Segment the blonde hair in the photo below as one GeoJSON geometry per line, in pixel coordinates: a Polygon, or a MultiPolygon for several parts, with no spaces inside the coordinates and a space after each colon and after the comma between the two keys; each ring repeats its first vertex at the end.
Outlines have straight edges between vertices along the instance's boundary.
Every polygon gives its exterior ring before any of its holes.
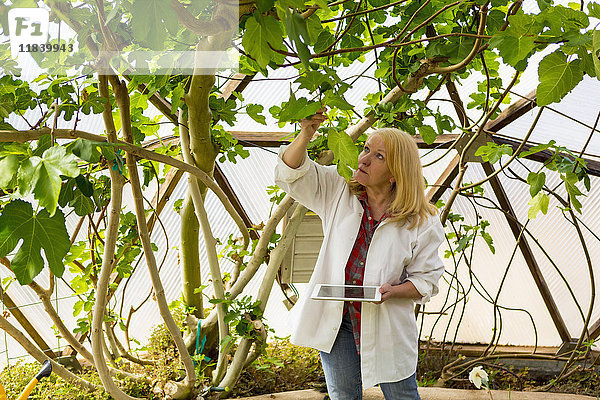
{"type": "MultiPolygon", "coordinates": [[[[372,132],[369,136],[378,135],[383,141],[386,151],[387,165],[396,183],[391,185],[392,197],[386,211],[391,222],[408,223],[410,229],[421,225],[428,216],[437,215],[437,208],[425,198],[425,186],[418,149],[413,137],[399,129],[391,128],[382,128],[372,132]]],[[[352,178],[348,183],[351,192],[355,194],[361,194],[365,192],[365,187],[352,178]]]]}

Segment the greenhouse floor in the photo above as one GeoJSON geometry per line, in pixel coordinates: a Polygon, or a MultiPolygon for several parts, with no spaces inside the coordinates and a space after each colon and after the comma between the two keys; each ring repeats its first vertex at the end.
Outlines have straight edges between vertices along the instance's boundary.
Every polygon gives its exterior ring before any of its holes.
{"type": "MultiPolygon", "coordinates": [[[[488,393],[482,390],[471,390],[451,389],[428,387],[423,387],[418,389],[422,400],[490,400],[488,393]]],[[[535,392],[501,391],[493,390],[492,393],[493,400],[599,400],[598,396],[594,397],[581,395],[552,393],[544,392],[535,392]]],[[[272,394],[243,398],[247,400],[324,400],[324,394],[316,390],[303,390],[272,394]]],[[[384,399],[380,388],[371,388],[365,391],[363,400],[380,400],[384,399]]]]}

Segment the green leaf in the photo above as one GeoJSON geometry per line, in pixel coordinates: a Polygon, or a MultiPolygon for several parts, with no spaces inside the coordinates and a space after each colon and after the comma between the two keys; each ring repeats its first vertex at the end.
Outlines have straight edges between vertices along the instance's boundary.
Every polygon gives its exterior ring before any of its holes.
{"type": "Polygon", "coordinates": [[[335,38],[328,29],[324,29],[324,30],[320,32],[314,45],[314,52],[319,53],[323,51],[333,44],[335,40],[335,38]]]}
{"type": "Polygon", "coordinates": [[[553,1],[554,0],[537,0],[538,8],[539,6],[540,10],[544,10],[551,6],[553,1]]]}
{"type": "Polygon", "coordinates": [[[600,81],[600,30],[596,29],[593,34],[593,51],[592,56],[594,64],[596,75],[596,76],[600,81]]]}
{"type": "Polygon", "coordinates": [[[338,165],[338,173],[348,179],[350,178],[352,173],[348,167],[356,169],[358,159],[359,151],[350,137],[344,132],[339,132],[335,129],[329,129],[327,135],[327,144],[334,154],[334,160],[338,165]]]}
{"type": "Polygon", "coordinates": [[[179,22],[174,10],[169,6],[169,2],[161,0],[135,0],[132,7],[131,30],[136,40],[153,50],[163,50],[164,43],[167,36],[167,30],[172,36],[177,33],[179,22]]]}
{"type": "Polygon", "coordinates": [[[286,8],[286,25],[287,35],[295,46],[296,51],[306,70],[310,69],[309,61],[310,59],[310,52],[307,45],[310,41],[310,40],[305,19],[296,11],[291,12],[286,8]]]}
{"type": "Polygon", "coordinates": [[[493,240],[492,236],[488,233],[484,231],[482,231],[481,234],[482,238],[484,239],[493,255],[494,253],[495,255],[495,249],[493,245],[493,240]]]}
{"type": "Polygon", "coordinates": [[[313,92],[317,90],[322,83],[327,82],[331,86],[327,77],[319,71],[308,70],[304,75],[299,77],[296,82],[300,84],[299,88],[303,89],[307,89],[309,92],[313,92]]]}
{"type": "Polygon", "coordinates": [[[593,2],[589,2],[588,4],[588,8],[589,16],[592,17],[599,19],[600,19],[600,4],[593,2]]]}
{"type": "Polygon", "coordinates": [[[42,156],[45,151],[52,147],[52,139],[49,133],[41,136],[39,140],[37,142],[37,146],[33,152],[32,154],[35,156],[42,156]]]}
{"type": "Polygon", "coordinates": [[[184,100],[185,90],[182,84],[181,83],[173,90],[171,100],[171,112],[174,113],[180,108],[184,105],[184,100]]]}
{"type": "Polygon", "coordinates": [[[264,13],[268,11],[272,8],[274,7],[275,0],[257,0],[257,4],[259,12],[264,13]]]}
{"type": "Polygon", "coordinates": [[[285,103],[279,115],[279,122],[298,121],[314,114],[323,106],[318,102],[309,102],[306,98],[302,97],[298,99],[296,99],[292,92],[289,102],[285,103]]]}
{"type": "Polygon", "coordinates": [[[346,100],[342,94],[331,91],[327,91],[324,97],[322,102],[328,106],[337,108],[341,110],[350,110],[354,109],[354,106],[346,101],[346,100]]]}
{"type": "Polygon", "coordinates": [[[418,131],[424,142],[430,145],[434,142],[437,136],[437,134],[433,127],[432,127],[428,125],[423,125],[418,127],[418,131]]]}
{"type": "Polygon", "coordinates": [[[4,97],[5,98],[0,98],[0,118],[8,118],[13,109],[12,103],[10,98],[4,97]]]}
{"type": "Polygon", "coordinates": [[[0,217],[0,257],[5,257],[20,245],[11,262],[12,269],[21,285],[26,285],[32,282],[33,278],[41,272],[44,266],[44,261],[41,254],[42,249],[50,269],[56,276],[61,277],[64,271],[63,259],[70,248],[70,240],[66,229],[64,217],[60,209],[51,217],[45,208],[35,216],[31,204],[17,199],[6,205],[0,217]]]}
{"type": "Polygon", "coordinates": [[[97,147],[98,143],[84,139],[79,138],[67,146],[67,149],[73,153],[77,157],[87,162],[96,163],[100,161],[100,153],[97,147]]]}
{"type": "Polygon", "coordinates": [[[475,153],[476,156],[480,156],[484,162],[489,162],[493,164],[499,161],[503,155],[507,155],[512,156],[513,152],[512,148],[508,145],[499,145],[495,143],[489,142],[486,144],[488,145],[480,146],[475,153]]]}
{"type": "Polygon", "coordinates": [[[82,174],[73,179],[69,179],[62,187],[59,195],[58,204],[63,207],[67,205],[67,204],[72,207],[77,215],[84,216],[93,213],[95,208],[94,203],[91,197],[93,194],[93,186],[82,174]],[[88,183],[83,183],[84,181],[88,183]]]}
{"type": "MultiPolygon", "coordinates": [[[[75,304],[73,308],[73,316],[75,317],[80,314],[83,309],[84,302],[82,300],[78,300],[75,304]]],[[[78,291],[73,286],[73,282],[71,282],[71,286],[77,293],[78,291]]]]}
{"type": "Polygon", "coordinates": [[[0,160],[0,188],[8,188],[10,184],[15,176],[19,168],[19,158],[15,155],[12,154],[0,160]]]}
{"type": "Polygon", "coordinates": [[[266,125],[266,121],[265,116],[264,116],[260,114],[263,110],[264,109],[263,105],[257,104],[248,104],[246,108],[246,110],[248,114],[252,119],[261,124],[266,125]]]}
{"type": "Polygon", "coordinates": [[[506,14],[500,10],[494,9],[488,13],[486,28],[487,34],[491,35],[497,32],[503,25],[506,18],[506,14]]]}
{"type": "Polygon", "coordinates": [[[551,29],[544,31],[543,36],[546,37],[554,37],[559,38],[566,34],[574,33],[578,33],[589,26],[589,19],[586,14],[578,10],[560,5],[544,9],[537,18],[543,20],[544,24],[551,29]]]}
{"type": "Polygon", "coordinates": [[[554,146],[556,142],[557,141],[551,140],[550,142],[546,144],[542,144],[531,147],[529,150],[521,152],[519,155],[520,158],[523,158],[541,151],[544,151],[554,146]]]}
{"type": "Polygon", "coordinates": [[[547,214],[549,203],[549,196],[539,192],[536,196],[529,200],[529,205],[531,206],[528,212],[528,219],[535,219],[537,215],[540,211],[545,215],[547,214]]]}
{"type": "Polygon", "coordinates": [[[581,66],[581,60],[577,59],[569,62],[566,55],[560,51],[556,51],[547,56],[540,62],[538,72],[540,84],[537,89],[537,102],[538,106],[543,106],[559,101],[579,83],[583,78],[583,72],[581,66]]]}
{"type": "Polygon", "coordinates": [[[568,171],[565,175],[561,175],[561,177],[565,183],[565,186],[574,209],[578,212],[581,213],[582,204],[580,202],[578,198],[580,196],[585,196],[578,188],[575,184],[579,181],[579,177],[574,172],[568,171]]]}
{"type": "Polygon", "coordinates": [[[136,108],[140,108],[144,110],[148,108],[148,95],[140,93],[141,92],[136,92],[131,96],[130,101],[130,106],[132,110],[136,108]]]}
{"type": "Polygon", "coordinates": [[[533,197],[537,195],[545,184],[546,176],[544,172],[540,172],[539,174],[534,172],[530,172],[527,178],[527,182],[530,186],[530,195],[533,197]]]}
{"type": "Polygon", "coordinates": [[[281,25],[273,16],[269,15],[263,17],[258,14],[253,14],[255,15],[246,21],[246,30],[242,38],[242,44],[245,50],[254,58],[261,68],[265,68],[269,63],[274,55],[274,53],[270,48],[281,49],[283,42],[283,33],[281,25]]]}
{"type": "Polygon", "coordinates": [[[34,156],[24,161],[19,169],[18,176],[19,190],[23,196],[33,191],[35,199],[53,215],[56,209],[61,186],[61,174],[70,177],[74,177],[80,174],[74,154],[67,154],[66,149],[61,146],[54,146],[44,152],[42,158],[34,156]]]}
{"type": "Polygon", "coordinates": [[[527,64],[520,62],[526,59],[535,46],[535,39],[541,27],[539,23],[536,21],[534,16],[522,13],[520,13],[509,17],[509,25],[507,29],[496,33],[490,40],[490,47],[498,49],[500,55],[506,63],[516,68],[527,64]]]}
{"type": "Polygon", "coordinates": [[[506,63],[516,68],[519,64],[519,62],[526,58],[530,52],[535,48],[535,38],[533,37],[523,36],[519,37],[508,34],[504,31],[499,31],[490,41],[490,47],[498,49],[500,55],[506,63]]]}

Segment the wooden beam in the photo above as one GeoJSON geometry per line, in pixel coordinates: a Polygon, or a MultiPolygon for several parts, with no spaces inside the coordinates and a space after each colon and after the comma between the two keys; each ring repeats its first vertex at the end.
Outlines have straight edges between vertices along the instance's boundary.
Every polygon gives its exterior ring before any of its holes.
{"type": "Polygon", "coordinates": [[[255,74],[250,75],[246,75],[241,73],[237,73],[231,80],[229,80],[222,91],[222,95],[220,96],[226,100],[228,100],[232,95],[235,92],[239,93],[243,91],[252,80],[254,78],[255,74]]]}
{"type": "Polygon", "coordinates": [[[589,334],[588,341],[589,339],[593,340],[597,339],[600,335],[600,319],[597,321],[589,327],[588,332],[589,330],[589,334]]]}
{"type": "MultiPolygon", "coordinates": [[[[450,188],[453,181],[458,174],[460,158],[460,154],[457,154],[449,163],[432,188],[427,192],[427,199],[434,204],[438,201],[446,190],[450,188]]],[[[450,97],[453,101],[453,105],[458,116],[462,126],[466,127],[468,123],[463,103],[459,95],[455,85],[452,81],[448,80],[446,84],[446,88],[450,97]]],[[[457,140],[460,135],[437,135],[440,136],[446,136],[448,140],[452,136],[453,136],[452,140],[457,140]]]]}
{"type": "MultiPolygon", "coordinates": [[[[600,176],[600,162],[598,161],[587,158],[583,158],[587,164],[586,169],[589,174],[595,176],[600,176]]],[[[547,161],[552,157],[553,153],[549,151],[542,151],[530,155],[525,158],[543,163],[547,161]]],[[[498,144],[507,144],[512,147],[514,151],[518,148],[521,142],[517,140],[508,139],[504,137],[493,136],[494,142],[498,144]]],[[[524,144],[522,151],[526,151],[535,145],[524,144]]]]}
{"type": "MultiPolygon", "coordinates": [[[[51,359],[56,359],[57,355],[52,351],[50,347],[41,336],[38,331],[20,309],[19,307],[5,291],[0,286],[0,298],[6,307],[6,308],[15,318],[18,323],[22,326],[25,331],[37,345],[42,352],[51,359]]],[[[2,315],[0,318],[4,318],[2,315]]]]}
{"type": "MultiPolygon", "coordinates": [[[[215,164],[215,168],[214,177],[217,183],[227,196],[235,209],[238,213],[242,219],[244,223],[247,228],[251,228],[253,224],[245,210],[242,204],[227,178],[218,164],[215,164]]],[[[259,239],[259,236],[256,230],[250,230],[249,233],[252,240],[259,239]]]]}
{"type": "MultiPolygon", "coordinates": [[[[507,195],[496,174],[489,181],[501,207],[504,211],[507,222],[516,240],[532,276],[561,339],[564,343],[573,341],[571,337],[565,323],[555,302],[539,267],[525,235],[522,234],[519,241],[521,226],[511,205],[507,195]]],[[[491,163],[481,163],[486,174],[490,176],[494,173],[494,169],[491,163]]]]}
{"type": "Polygon", "coordinates": [[[229,131],[233,137],[239,140],[241,145],[245,147],[261,146],[262,147],[278,147],[285,144],[289,144],[293,140],[294,136],[293,132],[268,132],[270,131],[263,132],[235,131],[229,131]]]}
{"type": "Polygon", "coordinates": [[[448,79],[445,85],[460,122],[462,127],[466,127],[469,125],[467,116],[465,111],[463,102],[458,93],[458,91],[453,81],[451,81],[448,76],[448,79]]]}
{"type": "Polygon", "coordinates": [[[460,156],[458,153],[450,162],[444,171],[440,176],[433,187],[429,190],[426,196],[429,201],[434,204],[438,201],[446,190],[451,188],[451,184],[458,174],[459,168],[460,156]]]}
{"type": "Polygon", "coordinates": [[[153,205],[154,209],[148,218],[148,226],[149,232],[152,232],[154,225],[157,221],[162,211],[173,193],[179,182],[183,176],[184,172],[176,168],[171,168],[165,178],[165,182],[160,186],[160,190],[156,193],[151,203],[153,205]]]}

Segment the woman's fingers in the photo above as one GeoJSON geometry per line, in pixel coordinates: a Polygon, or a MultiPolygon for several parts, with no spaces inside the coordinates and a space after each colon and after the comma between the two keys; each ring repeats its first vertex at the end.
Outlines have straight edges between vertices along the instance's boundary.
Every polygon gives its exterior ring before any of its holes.
{"type": "Polygon", "coordinates": [[[300,121],[301,129],[312,137],[321,124],[328,118],[323,112],[327,110],[324,108],[320,109],[316,113],[311,116],[300,121]]]}
{"type": "Polygon", "coordinates": [[[381,301],[379,302],[376,303],[379,304],[380,304],[387,300],[387,299],[391,297],[392,285],[391,285],[388,283],[386,283],[379,288],[379,292],[381,293],[381,301]]]}

